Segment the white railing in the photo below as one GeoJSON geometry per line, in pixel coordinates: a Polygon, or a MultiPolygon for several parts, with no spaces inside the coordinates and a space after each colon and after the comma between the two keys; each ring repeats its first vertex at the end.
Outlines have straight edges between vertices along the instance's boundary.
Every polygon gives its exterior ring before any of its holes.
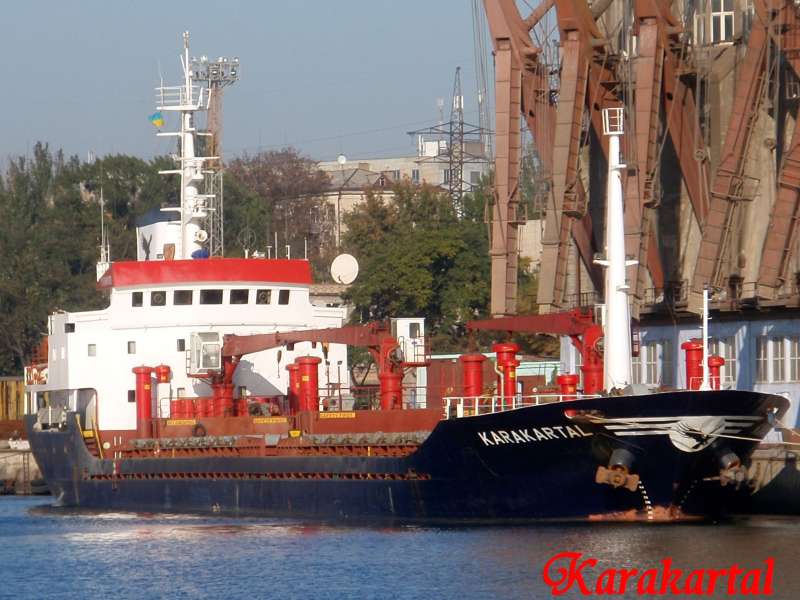
{"type": "MultiPolygon", "coordinates": [[[[709,380],[710,389],[730,390],[736,388],[736,381],[732,376],[728,375],[717,377],[709,376],[708,382],[709,380]],[[717,386],[717,379],[719,383],[717,386]]],[[[689,378],[689,389],[695,388],[699,388],[703,380],[702,376],[689,378]]]]}
{"type": "Polygon", "coordinates": [[[524,396],[503,397],[499,396],[443,397],[444,418],[446,419],[489,414],[538,405],[582,399],[599,398],[600,394],[584,394],[577,392],[573,394],[540,394],[524,396]]]}
{"type": "Polygon", "coordinates": [[[171,108],[190,107],[197,109],[203,108],[203,95],[204,88],[198,85],[191,85],[191,98],[187,97],[185,86],[167,86],[156,88],[156,104],[158,109],[162,110],[171,108]]]}

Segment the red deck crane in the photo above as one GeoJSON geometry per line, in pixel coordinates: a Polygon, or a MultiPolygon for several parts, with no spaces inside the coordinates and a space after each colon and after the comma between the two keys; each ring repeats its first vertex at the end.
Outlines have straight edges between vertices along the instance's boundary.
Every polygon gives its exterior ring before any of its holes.
{"type": "Polygon", "coordinates": [[[402,381],[404,368],[418,366],[427,363],[407,362],[397,339],[392,335],[389,325],[383,322],[376,322],[363,325],[354,325],[337,328],[316,329],[244,336],[236,335],[225,335],[222,351],[224,383],[230,384],[236,365],[243,355],[257,352],[299,342],[337,343],[367,348],[378,368],[381,406],[383,410],[402,408],[402,381]]]}
{"type": "Polygon", "coordinates": [[[573,344],[580,353],[582,358],[581,370],[583,374],[584,394],[594,394],[603,390],[603,356],[600,341],[603,336],[602,325],[596,324],[593,309],[578,308],[572,310],[553,314],[516,316],[468,321],[467,330],[487,330],[526,333],[543,333],[569,336],[573,344]]]}

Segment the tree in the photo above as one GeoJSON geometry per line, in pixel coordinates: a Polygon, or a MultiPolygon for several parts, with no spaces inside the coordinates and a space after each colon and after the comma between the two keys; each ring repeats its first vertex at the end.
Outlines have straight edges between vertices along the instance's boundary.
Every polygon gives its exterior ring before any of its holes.
{"type": "Polygon", "coordinates": [[[343,236],[343,249],[355,255],[361,264],[361,274],[347,292],[347,297],[354,305],[356,318],[363,321],[405,316],[425,316],[429,333],[442,349],[458,347],[463,343],[458,334],[466,321],[486,311],[489,295],[489,270],[488,247],[481,200],[471,196],[466,199],[467,208],[462,219],[456,216],[450,197],[432,186],[418,186],[405,182],[393,187],[393,197],[385,200],[382,195],[368,194],[366,202],[344,218],[347,230],[343,236]]]}
{"type": "Polygon", "coordinates": [[[177,201],[179,191],[174,181],[160,176],[158,170],[172,167],[172,160],[161,156],[149,162],[123,155],[107,157],[90,164],[83,163],[76,157],[65,158],[60,151],[53,154],[46,144],[36,143],[31,158],[21,157],[11,160],[4,178],[0,178],[0,256],[5,257],[0,264],[0,373],[18,373],[45,334],[47,316],[55,310],[88,310],[102,307],[107,300],[96,288],[96,264],[100,242],[100,188],[105,200],[105,216],[114,260],[134,259],[136,255],[135,219],[154,207],[177,201]]]}
{"type": "Polygon", "coordinates": [[[239,234],[247,228],[254,233],[260,250],[273,245],[276,233],[280,250],[274,249],[280,255],[285,255],[285,246],[290,246],[292,257],[303,257],[306,239],[309,243],[309,257],[314,265],[320,270],[321,249],[328,245],[331,235],[325,228],[323,192],[328,188],[329,180],[327,174],[318,169],[316,162],[300,154],[291,147],[280,150],[261,152],[253,156],[245,155],[230,162],[226,174],[226,200],[236,197],[237,203],[226,202],[226,216],[227,245],[232,253],[241,253],[239,234]]]}
{"type": "Polygon", "coordinates": [[[97,307],[100,300],[94,288],[95,256],[98,222],[95,210],[83,201],[78,183],[79,163],[75,158],[65,161],[60,151],[54,157],[45,144],[35,144],[32,159],[18,158],[11,163],[0,193],[0,217],[3,227],[0,237],[0,254],[5,258],[0,264],[0,351],[4,370],[18,372],[46,330],[46,317],[57,308],[71,309],[97,307]]]}

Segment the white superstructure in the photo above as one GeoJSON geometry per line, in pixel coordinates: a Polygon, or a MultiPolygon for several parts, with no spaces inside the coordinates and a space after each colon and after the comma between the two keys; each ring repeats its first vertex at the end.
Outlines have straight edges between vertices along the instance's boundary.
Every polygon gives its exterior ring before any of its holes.
{"type": "MultiPolygon", "coordinates": [[[[204,223],[208,198],[199,192],[205,173],[202,164],[211,157],[195,157],[196,129],[193,112],[203,109],[207,99],[203,88],[193,83],[186,32],[182,58],[184,84],[175,88],[158,87],[158,110],[179,113],[180,131],[160,134],[180,137],[181,155],[175,158],[180,168],[166,173],[181,175],[181,207],[163,208],[144,220],[137,230],[138,261],[111,262],[103,255],[98,286],[109,291],[109,305],[104,310],[54,313],[48,320],[47,357],[26,368],[28,412],[35,412],[46,404],[65,407],[82,415],[85,429],[95,427],[103,431],[128,431],[136,428],[136,412],[134,367],[168,365],[172,373],[169,385],[159,385],[153,416],[169,417],[171,399],[211,396],[211,387],[202,379],[189,376],[192,340],[221,341],[225,334],[248,334],[342,326],[346,309],[314,306],[310,301],[311,267],[305,260],[206,258],[204,223]]],[[[297,357],[311,355],[324,359],[319,371],[321,389],[350,391],[346,345],[298,343],[292,348],[275,349],[244,356],[235,372],[236,396],[279,396],[287,393],[288,373],[285,367],[297,357]]]]}

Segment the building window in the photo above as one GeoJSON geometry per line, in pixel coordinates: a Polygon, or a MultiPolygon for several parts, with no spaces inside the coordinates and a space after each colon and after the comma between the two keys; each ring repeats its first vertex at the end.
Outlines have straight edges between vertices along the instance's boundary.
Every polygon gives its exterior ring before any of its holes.
{"type": "Polygon", "coordinates": [[[711,0],[711,42],[714,43],[732,41],[734,32],[734,7],[733,0],[711,0]]]}
{"type": "Polygon", "coordinates": [[[471,171],[470,174],[470,184],[474,186],[474,185],[478,185],[480,182],[481,177],[481,173],[478,171],[471,171]]]}
{"type": "Polygon", "coordinates": [[[279,290],[278,303],[280,305],[288,305],[290,297],[290,290],[279,290]]]}
{"type": "Polygon", "coordinates": [[[632,372],[632,383],[637,384],[641,383],[641,353],[637,356],[632,356],[631,362],[632,372]]]}
{"type": "Polygon", "coordinates": [[[134,341],[128,341],[127,344],[127,353],[130,354],[135,354],[136,352],[136,342],[134,341]]]}
{"type": "Polygon", "coordinates": [[[150,306],[166,306],[166,291],[152,291],[150,295],[150,306]]]}
{"type": "Polygon", "coordinates": [[[709,352],[710,356],[720,356],[726,361],[721,370],[721,375],[723,382],[729,382],[736,383],[738,375],[738,356],[735,337],[732,336],[728,337],[709,340],[709,352]]]}
{"type": "Polygon", "coordinates": [[[143,292],[133,292],[131,297],[132,301],[132,306],[135,307],[139,307],[143,306],[143,292]]]}
{"type": "Polygon", "coordinates": [[[90,357],[95,357],[96,355],[96,344],[91,344],[90,342],[87,347],[87,355],[90,357]]]}
{"type": "Polygon", "coordinates": [[[663,340],[661,347],[661,383],[664,385],[674,385],[675,380],[674,375],[674,369],[672,349],[672,345],[670,340],[663,340]]]}
{"type": "Polygon", "coordinates": [[[219,289],[208,289],[200,291],[200,304],[222,304],[223,300],[223,290],[219,289]]]}
{"type": "Polygon", "coordinates": [[[768,338],[765,336],[759,336],[756,341],[756,382],[762,383],[767,382],[769,377],[768,368],[768,338]]]}
{"type": "Polygon", "coordinates": [[[795,336],[790,338],[789,339],[789,366],[790,380],[796,382],[800,381],[800,337],[795,336]]]}
{"type": "Polygon", "coordinates": [[[235,304],[239,305],[243,304],[247,304],[249,299],[249,289],[234,289],[230,291],[230,304],[235,304]]]}
{"type": "Polygon", "coordinates": [[[779,382],[785,381],[786,377],[785,368],[785,362],[784,339],[783,337],[772,338],[772,381],[779,382]]]}
{"type": "Polygon", "coordinates": [[[391,173],[392,181],[395,182],[399,182],[401,177],[401,173],[400,170],[392,170],[391,173]]]}
{"type": "Polygon", "coordinates": [[[419,184],[420,182],[420,170],[418,169],[412,169],[411,174],[411,179],[413,183],[419,184]]]}
{"type": "Polygon", "coordinates": [[[73,323],[65,323],[64,325],[64,329],[65,333],[71,333],[75,331],[75,324],[73,323]]]}
{"type": "Polygon", "coordinates": [[[177,351],[182,352],[186,351],[186,342],[184,338],[180,338],[178,339],[177,340],[177,351]]]}
{"type": "Polygon", "coordinates": [[[734,30],[734,5],[733,0],[700,0],[697,5],[694,20],[694,42],[699,45],[729,42],[733,40],[734,30]]]}
{"type": "Polygon", "coordinates": [[[657,361],[658,349],[658,344],[655,342],[651,342],[645,345],[645,384],[658,384],[658,365],[657,361]]]}
{"type": "Polygon", "coordinates": [[[175,290],[173,296],[173,305],[191,305],[193,302],[193,294],[192,290],[175,290]]]}
{"type": "Polygon", "coordinates": [[[135,403],[136,401],[136,394],[135,390],[128,390],[127,398],[129,403],[135,403]]]}
{"type": "Polygon", "coordinates": [[[451,179],[451,173],[449,169],[446,169],[442,171],[443,175],[442,174],[443,179],[443,183],[444,185],[448,185],[450,183],[451,179]]]}
{"type": "Polygon", "coordinates": [[[267,289],[261,289],[257,291],[256,298],[256,304],[267,305],[271,303],[271,290],[267,289]]]}

